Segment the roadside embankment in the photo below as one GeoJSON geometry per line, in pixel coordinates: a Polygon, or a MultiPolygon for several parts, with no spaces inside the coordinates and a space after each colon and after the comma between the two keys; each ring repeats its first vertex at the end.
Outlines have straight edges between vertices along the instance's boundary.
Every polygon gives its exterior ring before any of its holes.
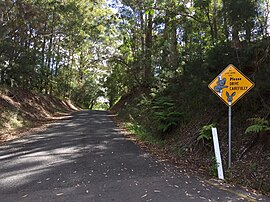
{"type": "Polygon", "coordinates": [[[39,95],[34,93],[27,90],[19,89],[11,89],[1,88],[0,91],[0,142],[5,142],[17,138],[26,134],[30,130],[34,128],[41,128],[45,123],[51,122],[64,116],[78,109],[72,105],[71,101],[63,101],[59,99],[49,95],[39,95]]]}

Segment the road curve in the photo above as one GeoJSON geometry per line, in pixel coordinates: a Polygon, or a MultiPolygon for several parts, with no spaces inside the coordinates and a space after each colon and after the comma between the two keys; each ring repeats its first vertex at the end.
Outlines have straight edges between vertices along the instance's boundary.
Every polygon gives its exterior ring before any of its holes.
{"type": "MultiPolygon", "coordinates": [[[[122,135],[120,131],[110,118],[108,112],[98,111],[81,111],[73,114],[67,118],[51,125],[45,131],[30,135],[24,138],[0,145],[0,202],[19,202],[23,201],[36,202],[42,201],[47,202],[52,201],[77,202],[81,201],[90,202],[107,202],[112,201],[123,202],[152,201],[159,202],[192,201],[256,201],[255,196],[247,197],[247,193],[241,193],[221,189],[198,178],[176,169],[170,165],[159,162],[153,157],[139,148],[122,135]]],[[[256,197],[262,201],[270,201],[267,197],[256,197]]]]}

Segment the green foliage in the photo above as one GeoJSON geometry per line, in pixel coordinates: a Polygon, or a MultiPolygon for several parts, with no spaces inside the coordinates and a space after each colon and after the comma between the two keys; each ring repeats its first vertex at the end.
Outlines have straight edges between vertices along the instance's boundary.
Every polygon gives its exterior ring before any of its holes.
{"type": "Polygon", "coordinates": [[[92,109],[95,110],[108,110],[109,109],[109,105],[106,103],[102,102],[98,102],[96,103],[95,103],[92,109]]]}
{"type": "Polygon", "coordinates": [[[3,112],[0,117],[0,128],[16,129],[19,128],[23,127],[24,123],[25,124],[22,117],[21,116],[17,111],[12,111],[8,110],[8,111],[3,112]]]}
{"type": "Polygon", "coordinates": [[[87,109],[92,109],[93,107],[96,103],[98,98],[102,96],[103,94],[99,85],[97,78],[94,76],[89,72],[89,73],[85,75],[86,79],[81,81],[80,84],[81,85],[75,85],[72,89],[72,99],[75,103],[76,104],[82,108],[87,109]]]}
{"type": "MultiPolygon", "coordinates": [[[[203,83],[208,82],[209,73],[219,72],[219,68],[226,66],[228,62],[244,66],[250,64],[258,64],[262,61],[267,60],[268,41],[264,39],[269,35],[268,8],[265,1],[257,2],[250,0],[230,0],[226,1],[196,0],[191,4],[181,1],[158,1],[158,7],[154,6],[153,1],[147,0],[139,3],[134,0],[123,0],[116,15],[108,8],[105,0],[96,2],[87,0],[76,1],[72,0],[61,1],[43,0],[17,1],[1,1],[0,46],[0,84],[23,87],[42,93],[55,95],[62,98],[77,98],[86,88],[104,90],[111,106],[125,93],[130,92],[136,88],[150,88],[165,89],[171,85],[180,85],[173,82],[185,77],[183,88],[190,82],[187,86],[196,89],[199,85],[202,90],[203,83]],[[102,86],[88,80],[87,70],[101,78],[104,71],[108,73],[104,78],[102,86]],[[246,41],[257,48],[252,49],[246,48],[232,47],[237,38],[242,42],[246,41]],[[259,43],[262,38],[266,41],[264,46],[259,43]],[[83,85],[92,82],[94,86],[83,85]]],[[[86,90],[88,95],[82,96],[76,101],[82,100],[82,105],[87,106],[91,96],[90,90],[86,90]]],[[[175,120],[171,122],[160,131],[166,131],[175,125],[175,120]]],[[[161,114],[157,114],[158,119],[168,119],[168,112],[161,114]]],[[[169,117],[176,117],[180,114],[171,114],[169,117]]],[[[198,102],[205,100],[203,96],[198,102]]]]}
{"type": "Polygon", "coordinates": [[[179,157],[184,155],[185,151],[185,148],[183,147],[179,147],[179,145],[178,145],[174,147],[173,150],[174,155],[179,156],[179,157]]]}
{"type": "Polygon", "coordinates": [[[93,75],[101,74],[102,66],[104,66],[104,58],[111,54],[104,47],[110,47],[112,51],[114,41],[109,39],[114,37],[112,32],[113,26],[107,25],[113,14],[108,7],[105,7],[105,1],[92,2],[87,0],[82,0],[78,2],[73,0],[60,1],[42,0],[40,1],[28,0],[15,2],[5,1],[1,3],[0,44],[0,84],[13,87],[23,87],[41,93],[54,95],[64,99],[74,98],[77,103],[79,100],[81,105],[88,106],[92,99],[96,99],[96,91],[101,91],[101,86],[97,86],[86,72],[90,70],[93,75]],[[87,95],[82,95],[85,91],[87,95]]]}
{"type": "Polygon", "coordinates": [[[216,126],[213,124],[208,124],[210,125],[206,125],[202,127],[199,131],[199,134],[197,138],[197,141],[208,141],[212,139],[212,128],[216,126]]]}
{"type": "Polygon", "coordinates": [[[130,132],[133,134],[137,135],[140,139],[145,140],[147,135],[146,134],[146,130],[140,125],[136,123],[131,122],[127,122],[126,124],[125,122],[125,126],[129,131],[130,132]]]}
{"type": "Polygon", "coordinates": [[[183,117],[183,113],[179,112],[177,112],[175,105],[175,104],[170,98],[163,96],[157,96],[154,100],[152,105],[154,120],[157,122],[158,126],[158,131],[160,131],[162,133],[168,132],[170,130],[174,127],[177,126],[180,121],[183,117]]]}
{"type": "Polygon", "coordinates": [[[146,11],[145,10],[145,14],[150,15],[154,15],[155,11],[154,9],[150,9],[146,11]]]}
{"type": "Polygon", "coordinates": [[[126,87],[126,76],[125,69],[120,65],[114,62],[111,62],[110,65],[112,69],[109,73],[109,75],[105,76],[103,86],[105,88],[105,92],[106,96],[109,100],[109,106],[112,107],[120,97],[124,94],[126,87]]]}
{"type": "Polygon", "coordinates": [[[148,143],[157,145],[161,146],[164,145],[164,141],[156,138],[151,135],[143,126],[138,124],[139,123],[133,122],[127,122],[124,124],[125,128],[127,128],[129,132],[135,135],[141,140],[148,143]]]}
{"type": "Polygon", "coordinates": [[[211,176],[217,176],[218,174],[217,170],[218,166],[218,164],[216,160],[215,156],[212,156],[211,160],[211,164],[209,172],[210,177],[211,176]]]}
{"type": "Polygon", "coordinates": [[[253,123],[253,124],[248,127],[245,131],[246,135],[248,133],[253,133],[257,134],[263,132],[270,131],[270,127],[267,120],[263,118],[249,118],[251,119],[247,119],[253,123]]]}

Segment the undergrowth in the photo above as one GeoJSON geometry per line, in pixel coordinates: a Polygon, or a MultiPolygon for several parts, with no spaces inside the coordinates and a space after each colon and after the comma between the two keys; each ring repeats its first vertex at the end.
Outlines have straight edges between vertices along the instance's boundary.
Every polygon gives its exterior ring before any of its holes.
{"type": "Polygon", "coordinates": [[[245,131],[246,135],[248,133],[257,133],[266,132],[270,131],[270,127],[267,120],[263,118],[251,118],[247,120],[251,122],[252,122],[252,126],[251,124],[245,131]]]}
{"type": "Polygon", "coordinates": [[[163,96],[156,96],[152,103],[151,102],[153,112],[152,115],[154,119],[158,126],[158,128],[157,126],[158,132],[165,134],[164,133],[168,132],[175,127],[176,127],[183,117],[183,113],[177,111],[176,105],[174,101],[171,99],[167,97],[163,96]]]}
{"type": "MultiPolygon", "coordinates": [[[[192,166],[210,176],[217,176],[217,165],[213,155],[211,127],[217,127],[224,166],[226,169],[227,150],[227,126],[227,109],[218,99],[208,100],[211,104],[205,104],[205,107],[195,108],[184,108],[189,104],[185,102],[181,105],[181,99],[176,97],[177,95],[173,98],[165,94],[152,94],[148,96],[142,95],[135,98],[125,104],[118,112],[119,118],[126,122],[125,127],[133,134],[143,141],[149,143],[162,146],[174,156],[181,159],[192,158],[192,166]]],[[[246,99],[241,100],[233,109],[233,117],[232,121],[234,125],[233,130],[233,157],[232,166],[231,170],[224,170],[225,173],[231,173],[230,175],[226,174],[226,181],[243,184],[239,179],[246,177],[245,184],[247,186],[261,190],[263,192],[269,192],[268,174],[266,161],[269,155],[269,136],[263,134],[269,134],[268,128],[269,126],[268,120],[259,118],[246,120],[256,114],[261,114],[261,117],[267,117],[268,111],[264,108],[257,105],[250,105],[248,112],[246,109],[247,103],[256,100],[254,97],[246,95],[246,99]],[[252,172],[264,179],[262,186],[258,186],[256,180],[246,173],[248,173],[247,165],[256,165],[262,169],[252,170],[252,172]],[[252,142],[252,135],[247,135],[244,133],[263,133],[262,141],[252,142]],[[260,153],[255,149],[261,147],[263,142],[265,154],[260,153]],[[240,155],[242,151],[246,151],[243,156],[240,162],[235,159],[240,155]],[[250,144],[255,144],[252,148],[250,144]]],[[[195,102],[196,96],[190,96],[190,103],[195,102]]],[[[206,102],[205,97],[201,102],[206,102]]]]}
{"type": "Polygon", "coordinates": [[[23,118],[17,111],[12,111],[8,110],[1,113],[0,120],[0,129],[4,129],[12,130],[20,128],[24,126],[25,124],[25,122],[23,118]]]}
{"type": "Polygon", "coordinates": [[[197,141],[208,141],[212,139],[212,128],[216,127],[215,126],[214,124],[208,124],[210,125],[206,125],[202,127],[199,131],[199,136],[197,137],[197,141]]]}
{"type": "Polygon", "coordinates": [[[148,143],[160,146],[164,146],[164,140],[158,139],[154,137],[150,134],[149,133],[145,128],[137,123],[127,122],[123,124],[125,125],[124,126],[131,134],[136,135],[139,139],[140,140],[145,142],[148,143]]]}

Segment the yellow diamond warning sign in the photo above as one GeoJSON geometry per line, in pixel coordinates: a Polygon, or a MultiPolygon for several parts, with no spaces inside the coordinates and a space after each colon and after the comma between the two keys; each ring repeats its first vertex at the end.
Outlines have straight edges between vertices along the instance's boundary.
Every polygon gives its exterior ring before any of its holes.
{"type": "Polygon", "coordinates": [[[232,106],[234,104],[251,89],[254,87],[254,83],[249,79],[239,70],[231,64],[223,70],[208,86],[211,90],[223,100],[228,106],[232,106]]]}

